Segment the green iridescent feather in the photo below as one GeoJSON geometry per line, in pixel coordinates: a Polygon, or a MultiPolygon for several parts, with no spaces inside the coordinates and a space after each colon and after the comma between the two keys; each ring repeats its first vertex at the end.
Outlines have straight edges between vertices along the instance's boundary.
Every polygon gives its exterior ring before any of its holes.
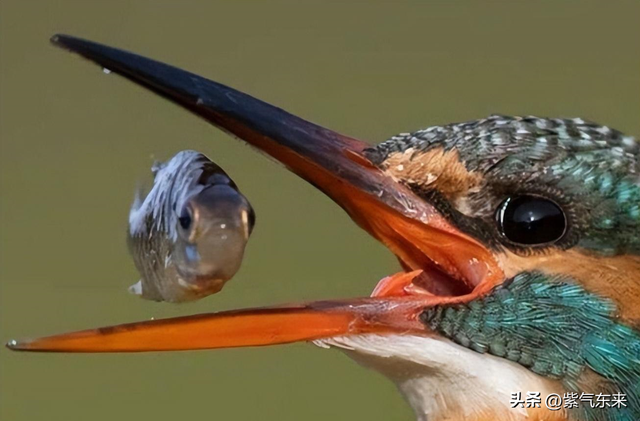
{"type": "Polygon", "coordinates": [[[591,393],[626,394],[628,407],[619,408],[592,408],[586,403],[571,412],[572,419],[591,421],[640,421],[640,332],[617,321],[616,306],[610,301],[587,291],[569,278],[553,277],[537,272],[524,272],[496,288],[487,295],[463,305],[445,305],[426,309],[420,319],[429,327],[461,345],[482,353],[486,352],[519,363],[537,374],[562,381],[568,391],[591,393]],[[601,378],[601,382],[584,384],[585,376],[590,370],[601,378]],[[586,386],[600,390],[584,390],[586,386]]]}

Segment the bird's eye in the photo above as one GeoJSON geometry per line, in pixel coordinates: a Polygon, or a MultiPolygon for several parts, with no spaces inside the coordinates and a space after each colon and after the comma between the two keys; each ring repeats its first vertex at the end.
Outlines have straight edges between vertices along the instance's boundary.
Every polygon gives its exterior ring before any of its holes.
{"type": "Polygon", "coordinates": [[[187,230],[191,227],[192,221],[191,212],[190,214],[189,208],[185,206],[182,211],[179,217],[178,216],[178,221],[183,230],[187,230]]]}
{"type": "Polygon", "coordinates": [[[543,197],[532,195],[523,195],[508,198],[499,206],[496,215],[497,222],[502,234],[511,242],[526,245],[538,245],[552,243],[563,237],[567,227],[567,220],[561,207],[554,202],[543,197]]]}

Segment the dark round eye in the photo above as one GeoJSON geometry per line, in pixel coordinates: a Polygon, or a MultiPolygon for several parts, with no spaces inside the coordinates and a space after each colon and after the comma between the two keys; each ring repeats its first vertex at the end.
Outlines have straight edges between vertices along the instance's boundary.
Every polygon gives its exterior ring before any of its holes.
{"type": "Polygon", "coordinates": [[[188,230],[190,227],[192,223],[192,218],[190,213],[186,206],[184,207],[179,217],[178,216],[178,221],[180,225],[184,230],[188,230]]]}
{"type": "Polygon", "coordinates": [[[496,213],[496,217],[500,230],[505,237],[512,242],[527,245],[536,245],[552,243],[562,238],[566,231],[567,221],[564,212],[555,202],[539,196],[529,195],[521,195],[506,199],[499,207],[496,213]]]}

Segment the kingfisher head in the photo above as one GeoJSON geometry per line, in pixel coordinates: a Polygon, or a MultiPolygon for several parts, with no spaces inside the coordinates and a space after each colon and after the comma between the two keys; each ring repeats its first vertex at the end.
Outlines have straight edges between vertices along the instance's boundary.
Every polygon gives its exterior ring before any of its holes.
{"type": "Polygon", "coordinates": [[[127,324],[9,343],[11,349],[32,351],[113,352],[219,348],[310,341],[325,347],[337,346],[362,363],[380,371],[394,381],[421,420],[640,420],[640,146],[635,139],[610,128],[582,120],[500,116],[403,133],[375,146],[325,129],[228,87],[165,64],[99,44],[67,36],[55,36],[53,42],[158,93],[266,153],[331,197],[356,223],[396,254],[402,270],[379,281],[370,297],[241,310],[127,324]],[[573,407],[549,408],[545,400],[565,396],[593,395],[624,396],[625,406],[599,408],[586,401],[573,407]],[[528,392],[539,393],[540,403],[523,401],[528,392]]]}
{"type": "Polygon", "coordinates": [[[638,235],[640,227],[640,145],[636,139],[611,128],[577,118],[561,119],[530,117],[512,117],[495,115],[485,119],[429,128],[399,135],[363,152],[368,159],[390,176],[432,205],[457,229],[481,243],[491,254],[508,279],[521,272],[535,270],[553,275],[564,275],[582,283],[591,291],[605,293],[616,301],[627,319],[640,320],[640,306],[629,300],[640,287],[640,239],[638,235]]]}

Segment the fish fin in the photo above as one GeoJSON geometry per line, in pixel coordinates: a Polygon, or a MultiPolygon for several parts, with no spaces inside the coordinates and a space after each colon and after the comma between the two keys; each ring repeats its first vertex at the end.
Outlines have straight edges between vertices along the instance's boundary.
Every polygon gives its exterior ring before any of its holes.
{"type": "Polygon", "coordinates": [[[128,288],[129,293],[139,296],[142,296],[142,280],[139,281],[128,288]]]}
{"type": "Polygon", "coordinates": [[[140,213],[148,194],[148,190],[143,182],[138,182],[136,186],[134,194],[134,198],[129,212],[129,231],[132,236],[139,232],[140,224],[144,224],[144,216],[144,212],[140,213]]]}
{"type": "Polygon", "coordinates": [[[154,159],[154,161],[151,167],[151,171],[154,177],[154,179],[157,174],[161,170],[166,166],[166,162],[161,161],[156,159],[152,156],[152,159],[154,159]]]}
{"type": "Polygon", "coordinates": [[[132,202],[131,208],[131,212],[139,210],[142,205],[144,198],[143,200],[144,194],[144,189],[142,185],[138,184],[135,190],[133,204],[132,202]]]}

